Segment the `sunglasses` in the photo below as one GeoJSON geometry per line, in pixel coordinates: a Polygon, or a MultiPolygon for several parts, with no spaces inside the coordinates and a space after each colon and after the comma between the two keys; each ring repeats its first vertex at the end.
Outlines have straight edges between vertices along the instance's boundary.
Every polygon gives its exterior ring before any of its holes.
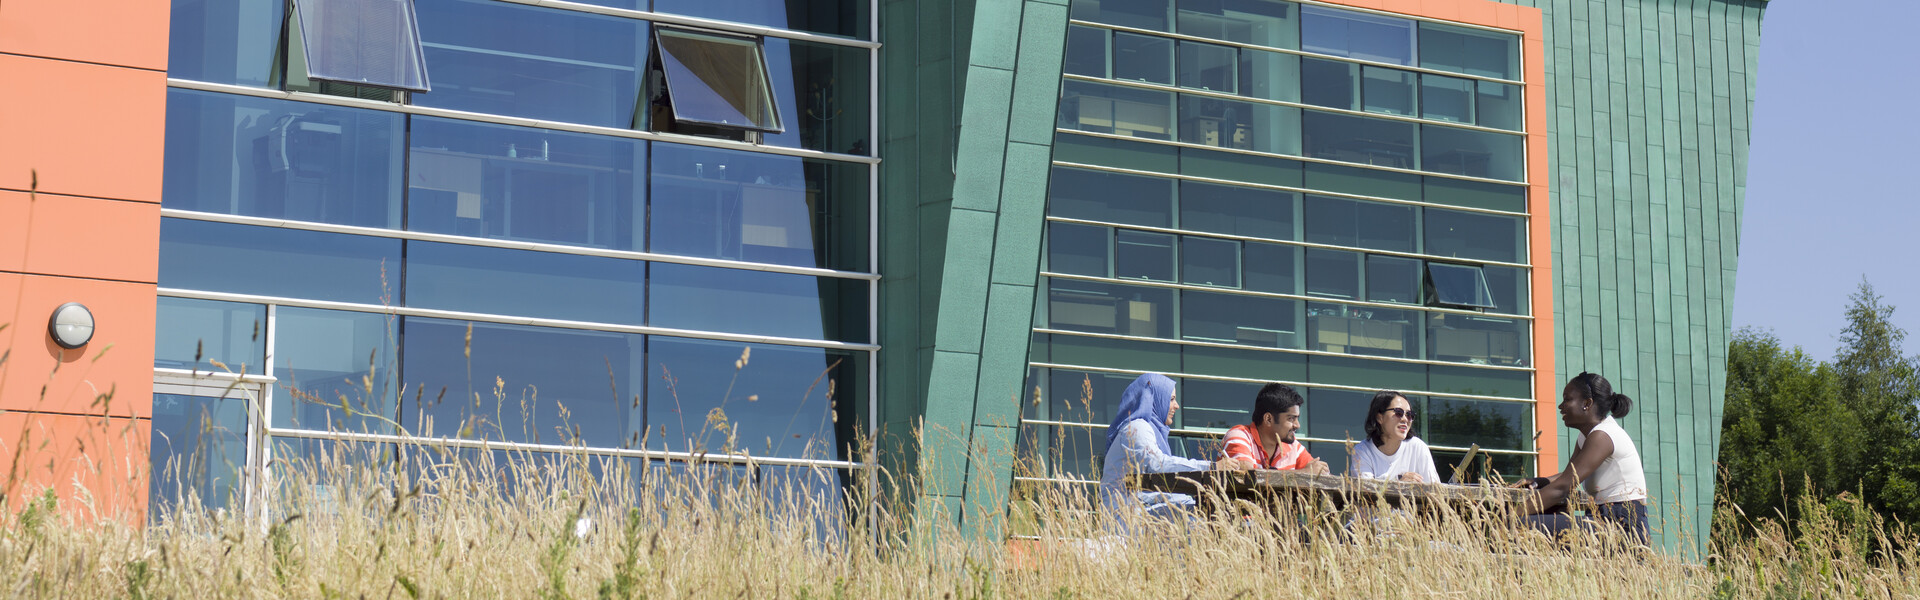
{"type": "Polygon", "coordinates": [[[1404,418],[1410,420],[1414,419],[1418,415],[1414,410],[1395,407],[1385,409],[1380,412],[1393,415],[1397,418],[1404,418]]]}

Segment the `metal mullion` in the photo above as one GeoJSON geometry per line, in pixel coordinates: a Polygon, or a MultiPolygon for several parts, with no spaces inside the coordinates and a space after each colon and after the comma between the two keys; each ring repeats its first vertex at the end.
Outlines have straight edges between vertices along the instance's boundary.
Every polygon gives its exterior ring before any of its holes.
{"type": "MultiPolygon", "coordinates": [[[[1064,74],[1063,80],[1107,84],[1163,92],[1209,97],[1219,99],[1286,107],[1352,116],[1373,118],[1427,125],[1436,125],[1460,129],[1516,136],[1524,136],[1527,132],[1487,127],[1471,124],[1426,119],[1419,117],[1322,106],[1292,101],[1274,100],[1215,91],[1128,80],[1096,78],[1077,74],[1064,74]]],[[[1356,81],[1355,97],[1359,98],[1363,84],[1356,81]]],[[[1359,102],[1364,108],[1364,98],[1359,102]]]]}
{"type": "MultiPolygon", "coordinates": [[[[1119,25],[1075,19],[1070,19],[1070,24],[1127,32],[1134,34],[1202,42],[1314,58],[1321,58],[1356,64],[1391,68],[1415,72],[1428,73],[1517,85],[1522,85],[1525,81],[1504,79],[1464,73],[1459,73],[1411,65],[1405,65],[1332,55],[1302,50],[1255,44],[1119,25]]],[[[1440,21],[1433,21],[1444,25],[1474,27],[1470,24],[1440,21]]],[[[1520,37],[1522,32],[1492,29],[1496,31],[1520,37]]],[[[1395,14],[1396,17],[1407,19],[1408,15],[1395,14]]],[[[1341,6],[1342,9],[1353,10],[1352,7],[1341,6]]]]}
{"type": "MultiPolygon", "coordinates": [[[[1439,208],[1477,213],[1519,217],[1529,219],[1533,217],[1532,213],[1458,206],[1414,200],[1409,200],[1318,190],[1302,187],[1256,183],[1197,176],[1055,160],[1053,166],[1172,179],[1288,192],[1402,205],[1439,208]]],[[[1510,187],[1525,188],[1524,184],[1507,183],[1510,187]]]]}
{"type": "Polygon", "coordinates": [[[685,462],[725,463],[734,465],[815,467],[839,469],[863,469],[871,464],[853,461],[806,459],[710,453],[531,443],[454,438],[433,438],[408,435],[270,428],[267,433],[276,437],[408,445],[428,447],[537,452],[544,453],[651,459],[685,462]]]}
{"type": "Polygon", "coordinates": [[[1300,162],[1359,168],[1429,177],[1512,186],[1531,185],[1529,181],[1513,181],[1391,167],[1302,156],[1215,146],[1185,142],[1151,139],[1126,135],[1092,132],[1075,129],[1056,127],[1055,134],[1068,134],[1181,148],[1190,148],[1253,156],[1280,158],[1300,162]]]}
{"type": "Polygon", "coordinates": [[[1534,321],[1533,316],[1501,313],[1486,313],[1467,310],[1415,305],[1408,305],[1358,300],[1343,300],[1297,294],[1252,291],[1243,289],[1214,287],[1146,280],[1105,278],[1082,275],[1050,272],[1042,272],[1041,276],[1068,280],[1210,292],[1244,296],[1339,304],[1387,310],[1410,310],[1423,312],[1534,321]]]}
{"type": "Polygon", "coordinates": [[[1314,350],[1243,345],[1172,338],[1161,338],[1115,334],[1085,332],[1047,328],[1036,328],[1034,332],[1061,336],[1158,343],[1188,346],[1243,350],[1271,353],[1353,358],[1432,366],[1463,366],[1502,371],[1533,371],[1532,367],[1488,365],[1420,359],[1349,354],[1314,350]]]}

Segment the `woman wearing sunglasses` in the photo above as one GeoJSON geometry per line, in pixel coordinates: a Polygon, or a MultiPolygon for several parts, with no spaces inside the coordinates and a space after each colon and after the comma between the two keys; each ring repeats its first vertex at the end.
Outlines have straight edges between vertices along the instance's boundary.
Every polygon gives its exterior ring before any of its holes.
{"type": "Polygon", "coordinates": [[[1416,415],[1407,399],[1399,392],[1382,390],[1376,393],[1372,400],[1364,427],[1367,437],[1355,450],[1350,471],[1352,475],[1363,478],[1390,479],[1411,482],[1437,482],[1439,478],[1428,446],[1422,441],[1412,436],[1412,426],[1416,415]]]}
{"type": "Polygon", "coordinates": [[[1565,425],[1577,431],[1573,454],[1565,471],[1550,477],[1535,477],[1512,485],[1536,491],[1528,509],[1537,513],[1560,511],[1556,514],[1534,514],[1527,518],[1536,529],[1553,534],[1575,527],[1591,528],[1591,521],[1576,519],[1565,513],[1564,507],[1575,483],[1582,484],[1596,505],[1588,513],[1592,521],[1606,522],[1622,529],[1641,543],[1646,543],[1648,533],[1645,474],[1636,446],[1616,420],[1628,415],[1633,400],[1624,394],[1614,393],[1610,383],[1600,375],[1583,372],[1571,380],[1563,390],[1563,399],[1558,408],[1565,425]]]}

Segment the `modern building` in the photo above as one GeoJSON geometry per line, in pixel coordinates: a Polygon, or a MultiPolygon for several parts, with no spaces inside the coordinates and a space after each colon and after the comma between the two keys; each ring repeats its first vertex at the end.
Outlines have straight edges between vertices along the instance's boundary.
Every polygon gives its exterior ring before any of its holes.
{"type": "Polygon", "coordinates": [[[701,454],[828,490],[883,467],[920,476],[912,505],[992,536],[1023,489],[1096,477],[1101,434],[1122,387],[1140,372],[1164,372],[1180,382],[1182,452],[1197,453],[1239,421],[1262,382],[1289,382],[1308,396],[1304,434],[1313,452],[1341,467],[1373,389],[1402,390],[1419,409],[1418,432],[1449,465],[1477,446],[1469,477],[1559,471],[1570,443],[1553,407],[1570,374],[1602,372],[1638,401],[1624,424],[1641,447],[1668,544],[1703,539],[1710,513],[1735,254],[1762,0],[1652,2],[1417,0],[800,0],[724,3],[683,0],[174,0],[164,11],[153,3],[17,0],[0,7],[0,71],[43,92],[0,100],[1,225],[0,295],[11,308],[0,439],[29,469],[18,485],[63,485],[80,472],[128,512],[169,503],[184,485],[229,508],[259,501],[276,459],[310,455],[342,439],[378,443],[434,438],[444,445],[674,461],[701,454]],[[41,324],[68,301],[92,309],[94,340],[68,350],[41,324]]]}

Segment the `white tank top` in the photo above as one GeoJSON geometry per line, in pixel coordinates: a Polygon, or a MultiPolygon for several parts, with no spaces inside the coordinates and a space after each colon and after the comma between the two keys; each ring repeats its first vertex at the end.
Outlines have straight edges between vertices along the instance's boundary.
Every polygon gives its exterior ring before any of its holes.
{"type": "MultiPolygon", "coordinates": [[[[1611,503],[1647,499],[1644,467],[1635,444],[1613,417],[1607,416],[1593,428],[1593,432],[1605,432],[1614,446],[1612,453],[1591,476],[1585,478],[1583,482],[1585,490],[1598,503],[1611,503]]],[[[1583,447],[1587,436],[1583,434],[1576,434],[1575,451],[1583,447]]]]}

